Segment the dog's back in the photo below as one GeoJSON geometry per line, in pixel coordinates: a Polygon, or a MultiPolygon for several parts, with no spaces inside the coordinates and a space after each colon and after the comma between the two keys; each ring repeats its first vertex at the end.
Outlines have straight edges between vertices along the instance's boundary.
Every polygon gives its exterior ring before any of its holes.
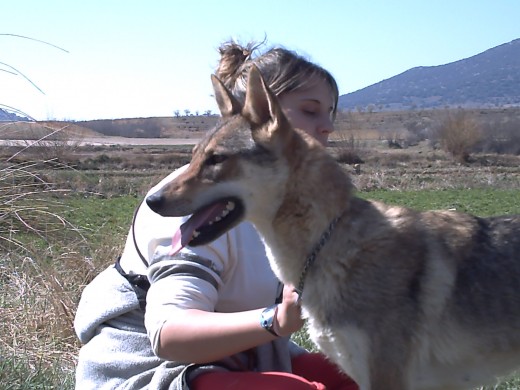
{"type": "MultiPolygon", "coordinates": [[[[436,291],[443,291],[443,285],[451,279],[453,284],[437,323],[435,318],[427,319],[427,332],[420,344],[426,343],[430,350],[424,349],[420,351],[417,362],[430,355],[428,364],[417,370],[418,385],[429,377],[430,384],[439,383],[439,379],[443,377],[443,382],[456,388],[465,388],[495,381],[497,376],[506,375],[520,367],[520,216],[493,217],[488,219],[457,215],[471,222],[466,239],[453,240],[453,236],[446,234],[442,235],[445,247],[445,258],[453,262],[453,274],[437,281],[436,291]]],[[[455,226],[460,226],[460,221],[454,220],[455,226]]]]}
{"type": "MultiPolygon", "coordinates": [[[[485,219],[476,217],[476,227],[471,240],[467,244],[467,248],[462,248],[462,258],[458,265],[457,276],[453,296],[453,307],[466,308],[466,313],[456,319],[462,323],[467,323],[468,329],[479,335],[486,330],[499,331],[503,326],[510,330],[517,328],[519,332],[513,332],[512,337],[516,336],[520,341],[520,216],[505,216],[485,219]]],[[[506,343],[501,346],[507,349],[510,345],[506,343]]]]}

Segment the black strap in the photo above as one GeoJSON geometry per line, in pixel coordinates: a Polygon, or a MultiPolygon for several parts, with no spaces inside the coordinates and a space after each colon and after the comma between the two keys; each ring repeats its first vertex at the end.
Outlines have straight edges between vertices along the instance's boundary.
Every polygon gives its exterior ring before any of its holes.
{"type": "Polygon", "coordinates": [[[275,304],[278,304],[283,302],[283,294],[284,284],[280,282],[278,282],[278,295],[275,301],[275,304]]]}
{"type": "Polygon", "coordinates": [[[133,242],[138,255],[146,267],[148,267],[148,263],[146,259],[141,252],[137,244],[135,232],[135,223],[138,211],[139,211],[140,207],[144,201],[144,198],[139,204],[135,210],[132,221],[132,225],[131,226],[133,242]]]}
{"type": "Polygon", "coordinates": [[[121,256],[119,256],[116,261],[114,266],[121,276],[123,276],[131,285],[136,295],[139,302],[140,308],[145,312],[146,304],[146,297],[148,290],[150,287],[150,283],[147,276],[138,274],[129,274],[125,272],[122,268],[120,264],[120,260],[121,256]]]}
{"type": "MultiPolygon", "coordinates": [[[[118,257],[115,263],[115,267],[119,274],[125,278],[131,285],[136,295],[139,302],[140,308],[145,312],[146,304],[146,297],[148,290],[150,287],[150,283],[147,276],[138,274],[129,274],[124,271],[121,266],[120,263],[121,256],[118,257]]],[[[133,215],[131,227],[133,241],[137,253],[144,265],[148,268],[148,263],[146,259],[141,252],[137,244],[135,232],[135,223],[138,211],[139,211],[140,207],[144,201],[144,198],[136,208],[133,215]]]]}

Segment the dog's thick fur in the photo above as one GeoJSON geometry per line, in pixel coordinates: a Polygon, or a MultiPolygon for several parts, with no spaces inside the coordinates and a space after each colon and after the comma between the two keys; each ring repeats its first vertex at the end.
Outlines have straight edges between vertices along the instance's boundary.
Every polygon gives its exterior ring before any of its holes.
{"type": "Polygon", "coordinates": [[[289,125],[275,97],[266,86],[257,68],[250,72],[245,104],[243,108],[214,76],[213,81],[223,120],[194,150],[192,162],[187,170],[146,200],[151,208],[165,216],[197,215],[208,207],[230,200],[236,207],[225,217],[211,225],[198,226],[199,236],[190,243],[196,246],[212,240],[245,218],[255,224],[265,242],[273,270],[283,282],[297,286],[307,258],[334,217],[342,217],[306,275],[302,301],[312,340],[365,390],[468,388],[491,381],[520,367],[520,216],[480,218],[451,211],[421,212],[357,198],[347,174],[314,139],[289,125]]]}

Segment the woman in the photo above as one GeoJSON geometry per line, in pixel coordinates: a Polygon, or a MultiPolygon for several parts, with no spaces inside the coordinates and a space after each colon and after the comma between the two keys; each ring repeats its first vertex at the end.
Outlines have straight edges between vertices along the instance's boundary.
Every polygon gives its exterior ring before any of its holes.
{"type": "MultiPolygon", "coordinates": [[[[290,286],[282,286],[271,271],[262,242],[253,226],[245,221],[209,245],[193,248],[187,247],[172,256],[172,233],[181,222],[180,218],[160,217],[142,203],[136,212],[123,254],[117,263],[100,274],[85,288],[77,311],[75,326],[79,338],[84,344],[80,352],[76,376],[76,389],[140,389],[248,389],[302,389],[358,389],[355,384],[319,353],[309,353],[289,340],[289,336],[303,326],[297,295],[290,286]]],[[[271,49],[260,55],[253,55],[258,48],[251,44],[245,47],[229,41],[220,47],[221,58],[216,74],[239,100],[244,101],[248,69],[254,64],[258,67],[266,82],[278,97],[285,113],[292,125],[305,131],[325,145],[333,127],[338,97],[337,83],[327,71],[292,52],[281,48],[271,49]]],[[[164,179],[149,194],[177,175],[185,168],[181,168],[164,179]]]]}

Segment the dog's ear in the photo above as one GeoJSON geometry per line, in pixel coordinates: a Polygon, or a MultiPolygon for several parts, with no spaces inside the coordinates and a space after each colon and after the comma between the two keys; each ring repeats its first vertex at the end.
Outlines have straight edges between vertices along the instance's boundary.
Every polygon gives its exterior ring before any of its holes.
{"type": "Polygon", "coordinates": [[[253,130],[258,128],[269,129],[272,131],[281,129],[286,130],[288,122],[274,93],[269,89],[256,65],[252,65],[248,75],[248,82],[244,107],[241,114],[252,124],[253,130]],[[272,125],[265,128],[264,125],[271,121],[272,125]]]}
{"type": "Polygon", "coordinates": [[[227,117],[241,113],[241,105],[238,101],[225,86],[219,78],[214,75],[211,75],[211,79],[213,86],[218,107],[221,113],[222,117],[227,117]]]}

